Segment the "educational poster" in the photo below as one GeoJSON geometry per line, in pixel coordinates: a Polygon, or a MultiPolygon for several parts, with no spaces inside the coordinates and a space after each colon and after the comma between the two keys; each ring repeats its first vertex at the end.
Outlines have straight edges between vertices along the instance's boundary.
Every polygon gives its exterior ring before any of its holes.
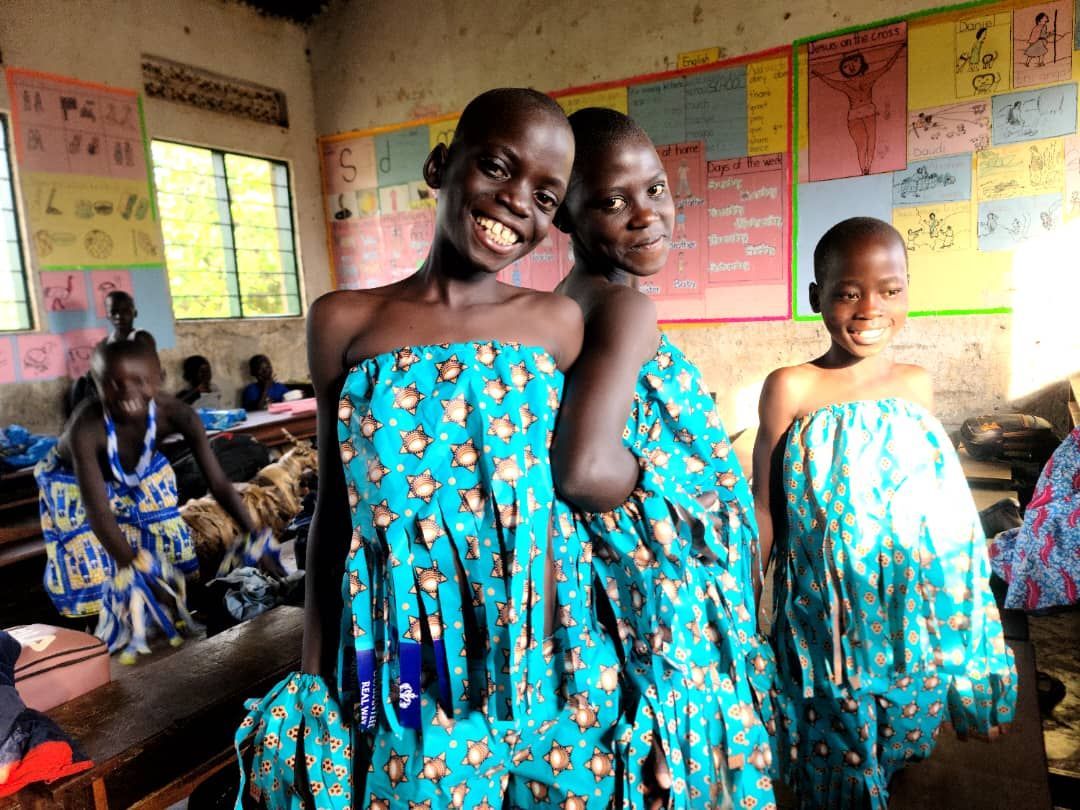
{"type": "Polygon", "coordinates": [[[675,203],[675,215],[671,238],[671,249],[667,263],[660,273],[642,282],[639,289],[653,297],[662,298],[680,298],[700,296],[705,288],[704,269],[707,259],[706,220],[706,145],[701,141],[659,146],[658,153],[668,177],[669,190],[675,203]]]}
{"type": "Polygon", "coordinates": [[[747,64],[747,155],[769,155],[787,151],[789,102],[788,97],[789,75],[789,58],[786,56],[747,64]]]}
{"type": "Polygon", "coordinates": [[[1060,227],[1063,217],[1062,198],[1060,194],[1049,194],[1032,197],[1020,197],[980,202],[978,209],[978,249],[984,252],[1013,250],[1017,245],[1053,232],[1060,227]]]}
{"type": "Polygon", "coordinates": [[[809,43],[808,54],[809,180],[816,181],[880,173],[902,168],[906,162],[905,140],[907,96],[906,22],[850,33],[809,43]]]}
{"type": "Polygon", "coordinates": [[[1012,43],[1011,36],[1012,15],[1008,11],[972,17],[956,22],[954,28],[954,70],[956,97],[960,99],[1007,91],[1011,86],[1012,43]]]}
{"type": "Polygon", "coordinates": [[[1067,0],[1055,2],[1042,3],[1015,10],[1013,16],[1013,86],[1017,88],[1066,81],[1071,77],[1072,68],[1073,16],[1072,4],[1067,0]]]}
{"type": "Polygon", "coordinates": [[[95,313],[98,318],[106,318],[105,299],[110,292],[126,292],[134,297],[134,286],[132,280],[131,271],[123,270],[96,270],[90,272],[90,294],[93,299],[95,313]]]}
{"type": "Polygon", "coordinates": [[[14,338],[5,337],[0,340],[0,384],[11,383],[16,381],[15,367],[15,342],[14,338]]]}
{"type": "Polygon", "coordinates": [[[100,298],[110,289],[125,289],[136,296],[137,326],[153,333],[160,348],[171,348],[176,341],[160,226],[150,180],[145,135],[137,93],[14,68],[6,71],[29,243],[38,277],[43,327],[52,334],[21,335],[14,345],[16,381],[52,379],[81,367],[85,346],[68,346],[67,341],[106,333],[108,325],[100,298]],[[118,280],[106,290],[97,272],[118,280]],[[141,276],[139,284],[131,280],[132,273],[141,276]],[[72,363],[69,349],[76,350],[72,363]]]}
{"type": "Polygon", "coordinates": [[[938,156],[970,153],[989,147],[991,140],[991,103],[989,99],[980,99],[910,112],[907,137],[908,161],[915,161],[938,156]]]}
{"type": "Polygon", "coordinates": [[[66,375],[72,379],[76,379],[86,374],[90,367],[90,362],[95,346],[107,337],[108,330],[100,327],[76,330],[65,332],[63,336],[65,353],[66,375]]]}
{"type": "Polygon", "coordinates": [[[910,163],[904,171],[893,172],[893,204],[899,206],[931,202],[943,202],[967,200],[971,199],[972,160],[970,154],[944,157],[931,160],[910,163]]]}
{"type": "Polygon", "coordinates": [[[1077,84],[1072,83],[996,96],[992,100],[992,142],[994,146],[1046,138],[1075,133],[1077,125],[1077,84]]]}
{"type": "Polygon", "coordinates": [[[53,379],[63,376],[66,372],[65,354],[62,336],[47,334],[24,334],[16,337],[16,342],[18,379],[22,381],[39,381],[53,379]]]}
{"type": "Polygon", "coordinates": [[[66,271],[45,271],[40,274],[42,296],[45,309],[50,312],[84,310],[88,310],[88,298],[83,271],[73,270],[66,271]]]}
{"type": "Polygon", "coordinates": [[[568,116],[580,109],[592,107],[610,108],[626,114],[628,110],[627,88],[623,86],[581,93],[573,93],[559,96],[555,98],[568,116]]]}
{"type": "Polygon", "coordinates": [[[784,154],[767,155],[708,162],[708,258],[706,278],[708,286],[773,283],[786,285],[788,258],[786,247],[786,176],[784,154]]]}
{"type": "Polygon", "coordinates": [[[978,152],[976,158],[977,196],[980,201],[1039,195],[1047,193],[1061,193],[1064,189],[1064,140],[1060,138],[1001,147],[978,152]]]}
{"type": "Polygon", "coordinates": [[[8,82],[14,105],[16,152],[20,164],[30,237],[41,268],[107,266],[117,264],[160,265],[163,255],[160,233],[152,203],[136,94],[18,70],[7,70],[8,82]]]}
{"type": "MultiPolygon", "coordinates": [[[[790,130],[791,54],[785,48],[738,59],[551,94],[568,114],[592,105],[626,112],[646,130],[662,156],[676,208],[669,263],[659,275],[642,285],[645,292],[655,297],[661,322],[776,319],[790,317],[790,130]],[[744,212],[720,216],[710,223],[708,208],[744,212]],[[710,187],[720,174],[724,188],[710,187]]],[[[433,231],[436,196],[422,180],[422,165],[430,148],[450,142],[458,117],[450,115],[367,132],[344,133],[320,138],[329,247],[338,288],[368,288],[392,282],[412,272],[424,259],[433,231]]],[[[574,265],[570,238],[553,228],[547,239],[531,253],[499,272],[505,283],[551,291],[574,265]]]]}
{"type": "Polygon", "coordinates": [[[1065,198],[1064,219],[1068,221],[1080,216],[1080,136],[1073,135],[1065,139],[1065,198]]]}
{"type": "Polygon", "coordinates": [[[970,201],[959,202],[944,202],[937,204],[925,204],[894,209],[892,223],[904,239],[910,257],[921,257],[926,254],[955,255],[969,251],[974,247],[972,236],[972,207],[970,201]]]}

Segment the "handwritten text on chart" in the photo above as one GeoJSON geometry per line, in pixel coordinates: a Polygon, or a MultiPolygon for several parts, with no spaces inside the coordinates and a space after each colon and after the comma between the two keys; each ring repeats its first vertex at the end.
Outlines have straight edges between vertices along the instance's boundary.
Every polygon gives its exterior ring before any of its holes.
{"type": "Polygon", "coordinates": [[[707,282],[711,285],[778,282],[783,280],[786,266],[785,243],[786,202],[784,196],[786,177],[783,153],[764,156],[751,156],[708,163],[708,247],[707,282]]]}

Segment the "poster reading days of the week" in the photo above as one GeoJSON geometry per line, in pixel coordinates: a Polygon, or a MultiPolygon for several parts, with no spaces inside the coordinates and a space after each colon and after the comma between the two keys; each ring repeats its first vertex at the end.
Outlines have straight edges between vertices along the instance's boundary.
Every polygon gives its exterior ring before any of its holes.
{"type": "Polygon", "coordinates": [[[707,282],[710,286],[750,284],[782,284],[786,293],[785,274],[788,260],[785,235],[786,209],[786,179],[784,154],[752,156],[721,161],[709,161],[708,168],[708,248],[707,282]]]}

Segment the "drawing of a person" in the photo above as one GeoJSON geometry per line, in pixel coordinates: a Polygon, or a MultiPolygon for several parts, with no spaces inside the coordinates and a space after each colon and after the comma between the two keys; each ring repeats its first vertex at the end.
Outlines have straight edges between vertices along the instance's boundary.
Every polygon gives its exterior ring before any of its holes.
{"type": "Polygon", "coordinates": [[[686,160],[682,158],[677,170],[677,185],[675,193],[675,197],[688,197],[692,196],[692,192],[689,181],[688,172],[688,165],[686,160]]]}
{"type": "Polygon", "coordinates": [[[1029,163],[1029,170],[1030,180],[1032,185],[1038,185],[1042,184],[1046,165],[1045,157],[1034,144],[1030,146],[1031,155],[1029,163]]]}
{"type": "Polygon", "coordinates": [[[928,218],[927,224],[929,237],[932,242],[937,238],[940,225],[937,216],[935,212],[930,212],[928,218]]]}
{"type": "Polygon", "coordinates": [[[948,225],[944,228],[940,248],[945,249],[953,246],[954,242],[954,232],[951,225],[948,225]]]}
{"type": "Polygon", "coordinates": [[[1044,58],[1048,51],[1048,41],[1051,35],[1049,28],[1050,18],[1045,12],[1039,12],[1036,16],[1034,25],[1028,37],[1028,45],[1023,52],[1026,58],[1025,64],[1028,68],[1032,67],[1032,59],[1037,60],[1037,67],[1044,67],[1044,58]]]}
{"type": "Polygon", "coordinates": [[[996,232],[998,224],[998,215],[994,212],[987,212],[987,217],[985,222],[980,222],[980,236],[988,236],[993,234],[996,232]]]}
{"type": "Polygon", "coordinates": [[[812,71],[813,75],[822,80],[827,86],[844,94],[847,98],[849,106],[847,121],[848,130],[855,146],[861,173],[866,176],[870,173],[876,144],[876,125],[877,109],[873,101],[872,90],[877,81],[892,68],[907,44],[901,43],[887,61],[878,69],[872,71],[862,51],[855,51],[844,54],[841,58],[838,67],[841,78],[835,79],[817,71],[812,71]]]}
{"type": "Polygon", "coordinates": [[[980,27],[976,33],[975,39],[968,53],[966,63],[969,71],[974,72],[979,70],[981,65],[981,52],[989,30],[985,27],[980,27]]]}
{"type": "Polygon", "coordinates": [[[1024,121],[1022,107],[1022,102],[1019,99],[1006,109],[1006,115],[1007,123],[1014,126],[1024,126],[1024,121]]]}

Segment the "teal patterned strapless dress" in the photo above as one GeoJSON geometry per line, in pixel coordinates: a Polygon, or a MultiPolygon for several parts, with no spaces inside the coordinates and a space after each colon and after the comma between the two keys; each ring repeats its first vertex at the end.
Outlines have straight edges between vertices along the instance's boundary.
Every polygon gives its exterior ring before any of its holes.
{"type": "Polygon", "coordinates": [[[988,583],[989,567],[985,541],[970,493],[952,445],[939,422],[922,407],[898,398],[828,405],[793,422],[786,442],[783,473],[787,528],[777,527],[774,641],[780,678],[793,708],[781,724],[782,770],[804,807],[886,808],[889,778],[907,763],[929,757],[943,721],[949,720],[959,733],[983,733],[1012,719],[1016,697],[1016,674],[988,583]]]}
{"type": "Polygon", "coordinates": [[[671,808],[727,807],[766,808],[775,806],[771,777],[774,754],[769,729],[774,729],[775,668],[770,647],[757,637],[753,590],[757,530],[751,494],[715,408],[695,366],[663,335],[655,356],[641,370],[623,442],[642,463],[638,487],[625,504],[607,513],[584,516],[593,544],[593,563],[621,642],[628,724],[620,729],[619,756],[627,763],[621,787],[625,806],[646,807],[646,793],[640,780],[655,740],[662,749],[672,774],[671,808]],[[711,494],[715,502],[706,510],[697,497],[711,494]]]}
{"type": "Polygon", "coordinates": [[[592,616],[590,550],[571,515],[555,500],[548,451],[564,380],[552,357],[542,349],[495,341],[409,347],[362,361],[347,376],[341,395],[338,430],[354,530],[345,575],[341,662],[336,703],[328,703],[325,685],[299,675],[254,707],[239,737],[254,736],[253,792],[273,807],[301,807],[292,799],[307,781],[328,807],[606,807],[616,788],[615,735],[622,708],[617,651],[592,616]],[[310,735],[302,726],[314,707],[318,726],[310,735]],[[304,739],[303,757],[280,741],[304,739]]]}

